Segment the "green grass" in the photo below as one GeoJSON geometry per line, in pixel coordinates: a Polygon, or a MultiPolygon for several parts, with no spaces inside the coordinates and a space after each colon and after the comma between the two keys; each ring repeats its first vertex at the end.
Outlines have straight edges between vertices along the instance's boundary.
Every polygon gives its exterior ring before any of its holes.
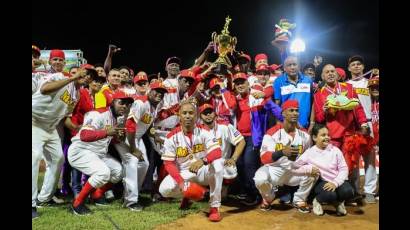
{"type": "MultiPolygon", "coordinates": [[[[50,207],[38,208],[38,212],[40,217],[32,221],[32,229],[90,229],[117,229],[115,225],[119,227],[119,229],[151,229],[158,225],[171,222],[177,219],[185,216],[189,214],[198,212],[208,207],[207,201],[195,202],[189,210],[184,211],[178,209],[179,205],[180,199],[176,199],[173,201],[167,202],[151,203],[148,195],[142,193],[141,202],[144,206],[147,205],[142,212],[132,212],[127,209],[122,207],[122,203],[118,200],[114,201],[110,206],[106,207],[97,206],[89,204],[87,206],[94,212],[88,216],[77,216],[69,212],[69,203],[56,207],[50,207]]],[[[40,176],[40,183],[42,180],[42,173],[40,176]]]]}

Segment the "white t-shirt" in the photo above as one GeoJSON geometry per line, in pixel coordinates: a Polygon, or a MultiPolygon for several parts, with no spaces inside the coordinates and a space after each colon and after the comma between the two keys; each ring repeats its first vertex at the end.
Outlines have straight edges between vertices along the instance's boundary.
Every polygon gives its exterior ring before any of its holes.
{"type": "Polygon", "coordinates": [[[130,109],[129,116],[128,114],[128,119],[132,118],[135,122],[137,128],[135,136],[136,139],[140,139],[145,133],[146,132],[153,122],[157,115],[158,109],[161,108],[161,103],[156,107],[158,108],[153,108],[150,103],[147,99],[138,99],[133,102],[133,103],[130,109]]]}
{"type": "Polygon", "coordinates": [[[55,129],[60,120],[66,116],[71,114],[80,97],[79,92],[76,88],[73,81],[62,88],[54,92],[47,95],[41,93],[40,89],[45,83],[60,80],[67,78],[61,73],[55,73],[53,74],[49,74],[44,76],[41,84],[36,92],[32,96],[32,123],[47,130],[51,130],[55,129]]]}
{"type": "Polygon", "coordinates": [[[85,114],[84,121],[83,125],[78,133],[71,139],[72,143],[70,148],[80,148],[84,149],[89,150],[97,154],[106,154],[108,151],[108,147],[111,140],[113,136],[108,136],[105,138],[92,142],[83,142],[80,138],[80,134],[82,130],[99,130],[103,129],[107,127],[114,127],[116,124],[116,120],[113,115],[110,109],[104,109],[106,108],[95,111],[91,111],[85,114]]]}
{"type": "Polygon", "coordinates": [[[243,140],[244,138],[238,130],[231,124],[225,125],[227,124],[219,123],[217,122],[214,127],[211,131],[214,135],[218,141],[218,142],[221,147],[222,154],[222,158],[226,159],[230,158],[232,153],[231,150],[232,145],[236,146],[239,142],[243,140]]]}
{"type": "MultiPolygon", "coordinates": [[[[299,153],[300,155],[311,146],[310,135],[306,132],[300,129],[296,129],[294,138],[289,134],[279,125],[274,126],[274,127],[267,131],[263,138],[262,145],[260,152],[260,156],[268,152],[273,152],[278,151],[283,149],[283,146],[287,145],[290,141],[291,145],[299,147],[299,153]]],[[[285,156],[284,156],[269,165],[274,166],[281,167],[287,170],[292,170],[292,162],[285,156]]]]}
{"type": "Polygon", "coordinates": [[[368,86],[368,79],[364,77],[360,78],[362,79],[356,80],[350,80],[346,83],[350,83],[353,87],[363,108],[365,113],[368,120],[372,118],[371,105],[372,105],[371,101],[370,92],[368,86]]]}
{"type": "Polygon", "coordinates": [[[197,125],[194,129],[192,135],[192,140],[184,134],[181,126],[179,126],[172,131],[168,134],[164,144],[164,153],[161,158],[163,160],[173,161],[176,160],[177,166],[180,170],[188,170],[190,165],[194,162],[207,156],[207,154],[221,147],[220,146],[217,140],[212,132],[207,128],[201,125],[197,125]]]}

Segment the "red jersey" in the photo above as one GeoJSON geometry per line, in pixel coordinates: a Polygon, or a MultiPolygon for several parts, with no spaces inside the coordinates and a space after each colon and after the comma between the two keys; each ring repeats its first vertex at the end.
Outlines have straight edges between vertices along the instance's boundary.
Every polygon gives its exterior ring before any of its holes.
{"type": "Polygon", "coordinates": [[[329,130],[329,134],[331,139],[335,139],[342,138],[347,135],[353,135],[356,129],[357,124],[361,125],[367,122],[366,116],[364,112],[363,108],[360,104],[353,110],[340,110],[334,113],[336,114],[327,113],[326,116],[323,108],[327,98],[327,96],[335,92],[334,90],[338,91],[342,94],[346,94],[347,98],[358,98],[356,93],[353,89],[352,85],[348,83],[337,83],[335,89],[332,89],[326,85],[318,90],[314,95],[314,102],[315,118],[316,122],[321,123],[325,122],[329,130]]]}

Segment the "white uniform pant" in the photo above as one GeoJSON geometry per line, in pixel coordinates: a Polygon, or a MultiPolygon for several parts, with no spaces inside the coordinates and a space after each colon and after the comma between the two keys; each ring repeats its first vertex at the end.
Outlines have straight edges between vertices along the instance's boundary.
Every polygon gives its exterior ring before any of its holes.
{"type": "MultiPolygon", "coordinates": [[[[377,186],[377,174],[375,162],[376,160],[376,153],[373,149],[371,152],[363,156],[364,165],[365,171],[364,192],[364,193],[371,194],[375,195],[375,193],[377,186]]],[[[358,166],[356,169],[354,169],[350,178],[351,183],[355,191],[355,193],[359,193],[360,189],[360,170],[358,166]]]]}
{"type": "Polygon", "coordinates": [[[299,186],[298,190],[295,192],[293,201],[294,203],[307,201],[306,200],[317,178],[308,176],[297,176],[293,174],[288,170],[283,169],[282,167],[274,166],[264,165],[256,171],[254,178],[255,185],[264,199],[268,202],[272,202],[274,200],[276,191],[278,186],[286,185],[291,186],[299,186]]]}
{"type": "Polygon", "coordinates": [[[145,146],[141,137],[135,141],[137,149],[141,151],[143,155],[144,161],[141,161],[136,157],[130,153],[129,145],[125,143],[119,143],[114,145],[119,154],[122,161],[122,164],[125,170],[125,177],[123,178],[124,190],[124,205],[128,207],[129,206],[138,202],[139,192],[141,188],[145,178],[149,165],[148,159],[145,146]]]}
{"type": "Polygon", "coordinates": [[[53,196],[58,183],[61,167],[64,161],[64,158],[60,139],[56,129],[52,131],[47,131],[33,124],[32,125],[32,207],[36,207],[36,198],[42,202],[49,201],[53,196]],[[46,169],[43,184],[40,192],[38,195],[38,178],[40,161],[44,157],[46,164],[46,169]]]}
{"type": "MultiPolygon", "coordinates": [[[[223,167],[224,159],[217,159],[210,164],[202,167],[198,170],[197,174],[193,173],[188,170],[182,170],[180,173],[184,181],[188,181],[197,183],[201,185],[210,187],[210,198],[209,202],[211,207],[220,207],[221,203],[221,194],[223,178],[223,167]]],[[[177,198],[182,197],[182,192],[179,187],[175,180],[169,175],[164,178],[164,179],[160,185],[159,190],[160,194],[164,197],[170,197],[177,198]]]]}
{"type": "Polygon", "coordinates": [[[101,187],[109,182],[116,183],[121,180],[123,176],[121,164],[109,154],[97,154],[92,151],[86,149],[70,146],[68,150],[68,160],[71,166],[89,176],[88,182],[92,187],[97,188],[101,187]]]}

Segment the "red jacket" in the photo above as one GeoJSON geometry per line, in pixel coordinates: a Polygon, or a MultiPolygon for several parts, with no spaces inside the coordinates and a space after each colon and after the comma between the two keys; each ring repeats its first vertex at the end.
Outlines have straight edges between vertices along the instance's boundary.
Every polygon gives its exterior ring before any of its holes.
{"type": "Polygon", "coordinates": [[[236,111],[237,124],[237,128],[243,136],[251,136],[251,109],[249,106],[249,95],[248,95],[244,98],[239,97],[237,103],[238,101],[238,107],[236,111]]]}
{"type": "MultiPolygon", "coordinates": [[[[336,139],[341,138],[347,135],[353,135],[356,129],[357,125],[361,125],[367,122],[366,116],[364,112],[363,108],[360,104],[353,110],[349,111],[343,110],[337,111],[334,115],[329,113],[325,114],[323,108],[326,101],[327,96],[331,94],[325,87],[320,88],[314,95],[314,101],[315,121],[319,123],[323,123],[325,122],[329,130],[329,134],[332,140],[336,139]]],[[[358,98],[356,93],[353,89],[352,85],[348,83],[340,83],[340,88],[342,93],[347,91],[347,98],[358,98]]]]}

